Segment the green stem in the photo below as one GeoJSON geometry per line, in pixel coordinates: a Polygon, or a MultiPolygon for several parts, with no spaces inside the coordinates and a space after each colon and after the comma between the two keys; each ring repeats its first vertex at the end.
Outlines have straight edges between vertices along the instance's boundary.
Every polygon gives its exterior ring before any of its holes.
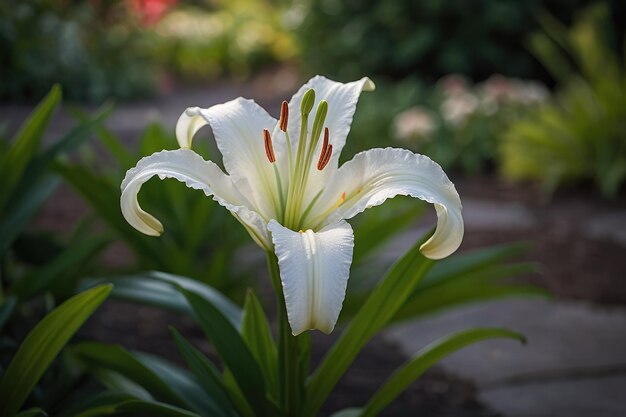
{"type": "Polygon", "coordinates": [[[301,400],[300,396],[303,383],[301,379],[298,341],[297,337],[292,335],[291,329],[288,320],[279,272],[278,262],[275,254],[267,251],[268,268],[270,276],[277,298],[277,309],[279,328],[279,371],[281,387],[281,401],[284,417],[298,417],[300,413],[301,400]]]}

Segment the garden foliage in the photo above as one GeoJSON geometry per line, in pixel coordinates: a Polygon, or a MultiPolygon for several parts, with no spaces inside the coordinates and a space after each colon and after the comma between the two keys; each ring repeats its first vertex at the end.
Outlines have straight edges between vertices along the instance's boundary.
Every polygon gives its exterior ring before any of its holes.
{"type": "Polygon", "coordinates": [[[582,12],[572,27],[568,29],[548,14],[543,17],[543,32],[535,34],[530,40],[530,46],[540,60],[559,82],[554,99],[525,118],[513,124],[503,137],[502,160],[504,174],[513,179],[530,179],[540,181],[549,192],[563,184],[582,180],[592,181],[602,194],[607,197],[615,196],[626,179],[626,71],[624,56],[615,52],[608,9],[600,4],[582,12]]]}
{"type": "MultiPolygon", "coordinates": [[[[206,283],[239,300],[243,299],[246,274],[255,265],[236,264],[235,258],[248,242],[245,232],[233,217],[201,193],[189,193],[185,186],[175,181],[168,181],[164,184],[147,184],[141,196],[144,205],[159,214],[165,225],[167,231],[159,240],[139,234],[123,219],[119,206],[120,184],[126,172],[141,156],[176,146],[175,138],[155,123],[146,128],[141,136],[138,149],[133,151],[118,137],[105,127],[99,127],[97,134],[107,153],[106,159],[95,153],[104,151],[94,147],[87,149],[78,162],[67,161],[56,165],[56,169],[90,206],[98,219],[106,224],[108,232],[113,232],[117,239],[122,240],[134,255],[130,262],[118,266],[117,273],[124,273],[154,270],[190,277],[206,283]]],[[[210,152],[207,142],[198,140],[198,144],[205,154],[210,152]]]]}
{"type": "MultiPolygon", "coordinates": [[[[366,74],[370,76],[387,76],[397,80],[412,76],[431,82],[449,73],[462,73],[475,80],[482,80],[495,73],[524,78],[545,78],[545,73],[523,46],[523,39],[538,27],[535,15],[545,9],[564,20],[571,19],[573,11],[589,3],[589,0],[473,0],[454,2],[432,0],[424,1],[347,0],[337,1],[312,1],[298,30],[305,68],[314,73],[323,73],[341,79],[351,79],[366,74]]],[[[614,0],[610,3],[620,26],[624,29],[626,10],[621,0],[614,0]]]]}
{"type": "Polygon", "coordinates": [[[85,2],[44,0],[23,1],[9,0],[0,2],[0,90],[1,99],[26,100],[41,97],[55,83],[62,84],[67,99],[100,102],[109,97],[128,98],[150,94],[155,87],[156,77],[155,67],[149,58],[149,48],[129,13],[124,13],[124,1],[85,2]]]}

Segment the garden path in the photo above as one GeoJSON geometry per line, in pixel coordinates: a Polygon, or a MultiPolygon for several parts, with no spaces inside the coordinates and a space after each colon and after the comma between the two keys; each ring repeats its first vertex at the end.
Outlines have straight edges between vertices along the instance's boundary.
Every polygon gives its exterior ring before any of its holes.
{"type": "MultiPolygon", "coordinates": [[[[489,341],[464,349],[441,362],[445,370],[476,384],[479,401],[506,417],[611,417],[626,416],[626,400],[624,395],[626,384],[626,309],[622,306],[605,306],[577,300],[527,300],[504,301],[472,306],[396,327],[387,333],[387,337],[397,343],[405,354],[410,357],[420,348],[443,335],[466,328],[492,326],[509,328],[523,333],[529,340],[524,346],[508,341],[489,341]]],[[[536,228],[539,221],[529,209],[515,203],[479,200],[464,198],[464,214],[468,235],[489,230],[536,228]]],[[[588,223],[579,226],[584,236],[618,243],[625,251],[624,228],[626,212],[610,210],[599,214],[588,223]]],[[[397,256],[399,247],[407,246],[421,235],[420,230],[408,233],[388,250],[388,256],[397,256]]],[[[568,262],[571,254],[555,252],[552,256],[562,256],[561,262],[568,262]]],[[[585,278],[592,280],[596,277],[590,275],[585,278]]]]}

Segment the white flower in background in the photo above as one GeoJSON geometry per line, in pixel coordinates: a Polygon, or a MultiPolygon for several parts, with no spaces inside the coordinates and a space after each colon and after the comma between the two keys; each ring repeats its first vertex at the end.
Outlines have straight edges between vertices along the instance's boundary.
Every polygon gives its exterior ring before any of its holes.
{"type": "Polygon", "coordinates": [[[469,92],[453,95],[452,95],[444,99],[440,107],[440,112],[445,121],[455,127],[462,126],[466,121],[468,117],[477,110],[480,102],[476,96],[469,92]]]}
{"type": "Polygon", "coordinates": [[[402,149],[372,149],[358,154],[350,161],[338,167],[339,156],[347,137],[360,93],[375,88],[367,77],[344,85],[317,75],[295,94],[289,103],[283,102],[280,120],[275,119],[253,101],[241,98],[205,109],[191,106],[180,116],[175,133],[182,149],[158,152],[142,159],[127,174],[121,185],[121,209],[126,220],[140,232],[156,236],[163,232],[162,223],[139,207],[137,196],[142,184],[154,176],[177,179],[192,188],[201,190],[231,212],[261,247],[277,255],[289,322],[294,335],[309,329],[318,329],[328,333],[333,330],[343,303],[353,252],[353,232],[346,220],[397,195],[408,195],[434,204],[438,218],[436,231],[421,247],[422,253],[429,258],[438,259],[448,256],[458,248],[463,236],[460,196],[440,166],[425,156],[402,149]],[[211,125],[227,173],[191,150],[192,138],[201,127],[211,125]]]}
{"type": "Polygon", "coordinates": [[[396,116],[393,122],[393,133],[395,138],[402,142],[407,143],[422,140],[428,140],[430,136],[437,127],[437,123],[433,113],[424,107],[414,106],[396,116]]]}
{"type": "Polygon", "coordinates": [[[509,78],[496,74],[477,86],[481,99],[481,108],[488,114],[495,114],[502,105],[519,104],[528,105],[545,101],[549,94],[547,88],[539,82],[535,81],[527,81],[515,78],[509,78]]]}
{"type": "Polygon", "coordinates": [[[531,104],[542,103],[546,101],[549,96],[549,91],[545,85],[540,82],[536,81],[520,81],[518,89],[519,97],[519,101],[524,104],[531,104]]]}

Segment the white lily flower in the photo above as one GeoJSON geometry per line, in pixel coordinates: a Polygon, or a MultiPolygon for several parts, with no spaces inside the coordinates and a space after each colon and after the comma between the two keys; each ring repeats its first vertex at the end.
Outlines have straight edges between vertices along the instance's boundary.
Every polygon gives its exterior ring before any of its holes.
{"type": "Polygon", "coordinates": [[[142,184],[155,175],[162,179],[174,178],[195,189],[199,189],[230,211],[244,226],[259,246],[277,255],[289,322],[294,336],[310,329],[318,329],[328,334],[333,330],[342,307],[353,253],[353,232],[346,220],[397,195],[408,195],[434,204],[438,218],[436,231],[421,247],[422,254],[433,259],[443,258],[454,252],[461,243],[464,229],[459,195],[440,166],[425,156],[402,149],[372,149],[358,154],[350,161],[338,167],[339,156],[347,137],[360,92],[374,89],[374,83],[367,78],[344,84],[317,75],[301,88],[288,103],[283,102],[280,120],[275,119],[253,101],[241,98],[205,109],[192,107],[184,111],[177,124],[176,133],[181,149],[156,153],[142,159],[127,174],[121,185],[121,209],[126,220],[139,231],[155,236],[164,232],[161,223],[138,206],[137,195],[142,184]],[[227,174],[211,161],[206,161],[190,149],[194,134],[207,123],[212,128],[227,174]]]}

